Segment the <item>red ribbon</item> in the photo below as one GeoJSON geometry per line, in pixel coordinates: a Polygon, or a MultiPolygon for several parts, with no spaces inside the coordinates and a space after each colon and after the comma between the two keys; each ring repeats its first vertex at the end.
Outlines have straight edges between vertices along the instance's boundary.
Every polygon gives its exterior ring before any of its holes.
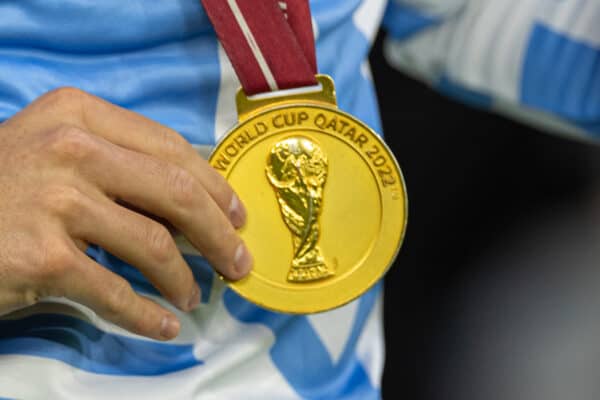
{"type": "Polygon", "coordinates": [[[200,0],[216,31],[218,37],[233,66],[246,94],[251,95],[271,91],[316,85],[315,75],[317,71],[315,47],[309,4],[307,0],[200,0]]]}

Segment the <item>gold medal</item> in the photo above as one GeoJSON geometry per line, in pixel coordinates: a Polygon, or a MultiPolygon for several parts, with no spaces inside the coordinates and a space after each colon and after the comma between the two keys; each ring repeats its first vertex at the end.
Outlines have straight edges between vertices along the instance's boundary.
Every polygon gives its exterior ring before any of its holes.
{"type": "Polygon", "coordinates": [[[228,180],[248,209],[247,223],[239,232],[254,257],[254,268],[248,276],[240,281],[227,283],[233,290],[246,299],[265,308],[286,313],[314,313],[338,307],[356,298],[373,286],[384,274],[393,262],[402,242],[407,223],[407,199],[403,177],[396,161],[384,142],[366,125],[337,108],[333,83],[330,77],[318,75],[321,90],[313,92],[290,91],[287,95],[278,97],[257,96],[248,99],[240,89],[237,98],[239,122],[220,142],[210,156],[209,163],[228,180]]]}

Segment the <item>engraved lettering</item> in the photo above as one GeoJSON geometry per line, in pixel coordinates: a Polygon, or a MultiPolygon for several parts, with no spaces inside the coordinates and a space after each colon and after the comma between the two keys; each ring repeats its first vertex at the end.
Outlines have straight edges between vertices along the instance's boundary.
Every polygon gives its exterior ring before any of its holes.
{"type": "Polygon", "coordinates": [[[360,148],[363,148],[363,145],[367,143],[368,141],[368,137],[361,133],[357,138],[356,137],[355,143],[357,143],[360,148]]]}
{"type": "Polygon", "coordinates": [[[385,175],[392,175],[392,169],[387,164],[385,168],[386,169],[381,168],[377,170],[379,175],[382,177],[385,175]]]}
{"type": "Polygon", "coordinates": [[[382,183],[384,187],[392,186],[396,184],[396,180],[392,177],[394,176],[389,176],[385,178],[382,177],[382,183]]]}
{"type": "Polygon", "coordinates": [[[321,114],[317,114],[314,120],[314,125],[324,130],[327,122],[325,115],[321,114]]]}
{"type": "Polygon", "coordinates": [[[273,117],[272,122],[274,127],[279,129],[284,127],[283,117],[281,114],[277,114],[277,115],[273,117]]]}
{"type": "Polygon", "coordinates": [[[344,129],[349,126],[349,123],[346,121],[342,119],[339,120],[340,126],[340,127],[338,131],[341,135],[342,134],[344,133],[344,129]]]}
{"type": "Polygon", "coordinates": [[[236,157],[239,152],[238,148],[233,144],[229,144],[225,149],[225,153],[231,157],[236,157]]]}
{"type": "Polygon", "coordinates": [[[368,150],[365,152],[368,157],[372,159],[374,158],[374,156],[378,154],[380,150],[379,149],[378,147],[374,145],[371,150],[368,150]]]}
{"type": "Polygon", "coordinates": [[[306,121],[310,118],[309,117],[307,113],[303,111],[301,111],[298,115],[298,124],[301,125],[306,121]]]}
{"type": "Polygon", "coordinates": [[[272,122],[274,127],[279,129],[283,128],[287,126],[292,126],[301,125],[310,118],[306,112],[298,112],[300,113],[292,112],[287,113],[278,114],[273,117],[272,122]]]}
{"type": "Polygon", "coordinates": [[[384,187],[390,186],[396,184],[396,179],[394,178],[392,168],[388,165],[386,165],[385,168],[378,168],[377,172],[381,180],[384,187]]]}
{"type": "Polygon", "coordinates": [[[226,170],[230,163],[229,159],[222,154],[221,154],[218,159],[214,161],[213,167],[218,170],[225,171],[227,171],[226,170]]]}
{"type": "Polygon", "coordinates": [[[355,141],[356,128],[352,127],[344,134],[344,138],[345,137],[352,141],[355,141]]]}
{"type": "Polygon", "coordinates": [[[294,126],[296,123],[296,117],[295,113],[285,113],[284,116],[285,125],[288,126],[294,126]]]}
{"type": "Polygon", "coordinates": [[[365,151],[365,154],[370,158],[373,165],[377,168],[376,170],[381,182],[384,187],[392,186],[397,184],[397,181],[394,175],[391,167],[387,164],[389,160],[383,155],[379,154],[381,151],[378,146],[373,145],[370,150],[365,151]]]}
{"type": "Polygon", "coordinates": [[[243,134],[249,143],[250,142],[255,139],[256,139],[257,135],[252,135],[249,131],[245,130],[243,133],[243,134]]]}
{"type": "Polygon", "coordinates": [[[233,143],[229,143],[223,150],[215,161],[213,161],[213,167],[224,172],[229,166],[232,159],[239,155],[240,151],[250,144],[254,140],[258,137],[268,132],[268,126],[261,122],[256,122],[253,126],[238,133],[233,139],[233,143]]]}
{"type": "MultiPolygon", "coordinates": [[[[234,138],[235,143],[237,144],[239,148],[243,148],[245,144],[247,144],[249,143],[249,139],[242,134],[241,134],[234,138]]],[[[245,131],[246,136],[248,136],[249,135],[247,131],[245,131]]]]}
{"type": "Polygon", "coordinates": [[[373,159],[373,165],[376,167],[381,167],[386,164],[387,161],[385,157],[381,155],[380,155],[373,159]]]}
{"type": "Polygon", "coordinates": [[[324,131],[334,132],[342,136],[347,140],[353,143],[364,151],[365,156],[369,159],[380,180],[381,184],[385,187],[399,184],[398,181],[388,164],[390,161],[385,152],[375,143],[368,147],[370,140],[368,135],[362,132],[360,128],[351,122],[347,121],[340,117],[334,116],[330,118],[325,113],[320,113],[315,116],[313,121],[314,125],[324,131]]]}
{"type": "Polygon", "coordinates": [[[255,128],[255,130],[258,136],[260,136],[268,132],[268,126],[265,124],[261,122],[257,122],[254,126],[255,128]]]}
{"type": "Polygon", "coordinates": [[[328,129],[332,129],[333,131],[337,131],[337,118],[335,117],[333,117],[327,126],[328,129]]]}

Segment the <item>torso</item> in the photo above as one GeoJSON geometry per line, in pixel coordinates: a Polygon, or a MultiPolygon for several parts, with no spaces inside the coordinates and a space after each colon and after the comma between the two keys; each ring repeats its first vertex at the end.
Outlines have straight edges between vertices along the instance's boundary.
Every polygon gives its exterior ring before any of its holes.
{"type": "MultiPolygon", "coordinates": [[[[90,309],[61,299],[51,299],[37,306],[0,319],[0,397],[81,399],[86,398],[204,398],[286,399],[323,397],[368,399],[379,397],[379,380],[383,363],[383,344],[381,326],[381,286],[377,286],[360,299],[332,312],[308,316],[291,316],[268,312],[243,300],[216,279],[210,267],[199,257],[187,256],[203,291],[202,307],[189,314],[177,313],[183,323],[180,337],[166,344],[136,337],[98,318],[90,309]]],[[[60,5],[40,0],[25,2],[14,0],[0,4],[3,25],[0,33],[0,121],[8,118],[44,92],[60,86],[76,86],[122,106],[141,113],[182,133],[194,145],[212,146],[236,118],[233,96],[238,84],[198,0],[154,2],[135,0],[126,2],[111,0],[92,3],[79,0],[64,0],[60,5]]],[[[317,0],[311,2],[317,34],[317,49],[320,72],[334,76],[341,108],[380,130],[376,101],[367,66],[367,56],[386,4],[386,0],[317,0]]],[[[100,262],[127,278],[138,291],[166,304],[137,270],[94,248],[88,252],[100,262]]]]}

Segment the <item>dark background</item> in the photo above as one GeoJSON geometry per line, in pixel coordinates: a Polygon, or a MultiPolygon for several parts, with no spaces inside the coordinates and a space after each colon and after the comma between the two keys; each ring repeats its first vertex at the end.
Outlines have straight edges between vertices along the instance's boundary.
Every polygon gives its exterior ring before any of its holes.
{"type": "Polygon", "coordinates": [[[443,96],[393,69],[386,63],[382,55],[383,34],[380,32],[371,55],[372,68],[379,99],[385,135],[403,170],[409,196],[409,221],[406,239],[397,260],[385,279],[385,325],[387,357],[383,381],[383,395],[384,399],[403,398],[414,400],[444,398],[443,393],[436,393],[436,345],[444,340],[444,327],[453,316],[448,307],[460,291],[461,281],[470,274],[473,260],[527,223],[530,216],[587,193],[593,185],[595,172],[589,160],[600,157],[599,149],[592,145],[548,134],[490,113],[468,107],[443,96]]]}

